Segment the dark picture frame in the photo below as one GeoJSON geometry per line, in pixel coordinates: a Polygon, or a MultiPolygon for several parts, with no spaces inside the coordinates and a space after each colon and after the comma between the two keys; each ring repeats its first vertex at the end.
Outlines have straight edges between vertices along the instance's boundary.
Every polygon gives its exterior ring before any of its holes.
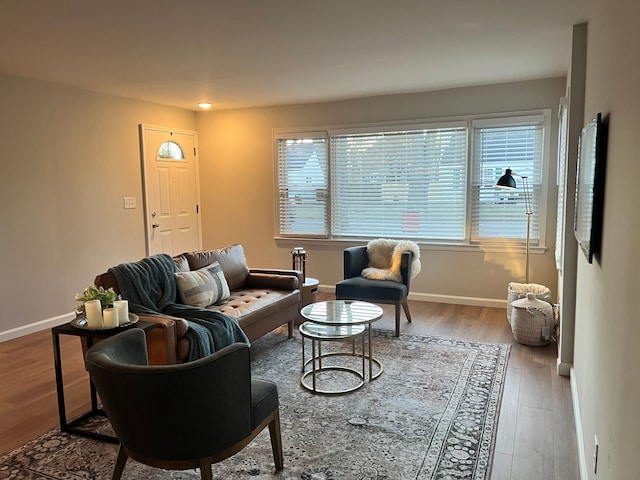
{"type": "Polygon", "coordinates": [[[589,263],[592,263],[594,255],[600,254],[603,220],[605,176],[606,168],[607,132],[607,126],[603,119],[602,114],[598,113],[595,117],[588,122],[582,130],[579,142],[576,180],[575,203],[574,234],[581,250],[589,263]]]}

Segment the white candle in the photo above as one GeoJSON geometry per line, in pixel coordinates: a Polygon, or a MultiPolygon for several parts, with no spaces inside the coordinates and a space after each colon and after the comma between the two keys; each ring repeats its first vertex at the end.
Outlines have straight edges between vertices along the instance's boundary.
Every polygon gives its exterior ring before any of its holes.
{"type": "Polygon", "coordinates": [[[103,310],[104,318],[104,328],[108,329],[115,328],[119,325],[119,319],[118,310],[115,308],[107,308],[103,310]]]}
{"type": "Polygon", "coordinates": [[[117,300],[113,302],[114,308],[118,309],[119,325],[125,324],[129,322],[128,301],[126,300],[117,300]]]}
{"type": "Polygon", "coordinates": [[[87,323],[89,328],[96,329],[103,328],[102,306],[100,300],[96,299],[94,300],[86,301],[84,304],[85,308],[85,312],[87,319],[87,323]]]}

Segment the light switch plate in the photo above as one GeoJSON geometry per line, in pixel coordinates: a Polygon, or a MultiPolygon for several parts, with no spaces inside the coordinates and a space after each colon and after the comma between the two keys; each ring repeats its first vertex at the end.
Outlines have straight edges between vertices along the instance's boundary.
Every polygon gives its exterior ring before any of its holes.
{"type": "Polygon", "coordinates": [[[124,197],[123,199],[124,209],[135,209],[136,207],[136,197],[124,197]]]}

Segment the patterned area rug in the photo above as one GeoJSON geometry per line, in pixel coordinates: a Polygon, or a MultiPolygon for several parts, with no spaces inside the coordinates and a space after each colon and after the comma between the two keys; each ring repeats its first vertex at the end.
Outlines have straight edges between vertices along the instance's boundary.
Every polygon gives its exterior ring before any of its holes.
{"type": "MultiPolygon", "coordinates": [[[[244,478],[322,480],[353,479],[462,479],[485,480],[489,478],[499,411],[510,346],[463,341],[449,338],[403,334],[396,339],[390,331],[374,330],[374,354],[384,365],[382,376],[352,393],[339,396],[314,395],[300,386],[301,352],[300,336],[289,341],[283,328],[255,342],[252,348],[252,375],[274,380],[278,384],[285,465],[283,472],[274,473],[268,430],[263,431],[249,446],[231,458],[213,466],[215,479],[244,478]]],[[[53,431],[0,458],[0,479],[54,479],[77,480],[110,478],[118,446],[53,431]]],[[[129,459],[122,477],[130,479],[199,479],[199,471],[170,472],[151,468],[129,459]]],[[[349,386],[353,376],[344,372],[333,372],[317,379],[329,388],[349,386]]],[[[109,430],[106,420],[93,420],[96,430],[109,430]]],[[[344,347],[332,342],[324,342],[323,349],[344,347]]],[[[331,357],[334,362],[351,360],[343,357],[331,357]]],[[[311,349],[307,340],[307,356],[311,349]]]]}

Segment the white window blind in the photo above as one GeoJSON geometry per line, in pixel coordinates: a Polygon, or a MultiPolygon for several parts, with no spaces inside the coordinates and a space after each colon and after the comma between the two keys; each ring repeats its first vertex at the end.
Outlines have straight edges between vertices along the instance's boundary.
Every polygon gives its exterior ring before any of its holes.
{"type": "Polygon", "coordinates": [[[465,235],[467,131],[465,123],[441,128],[421,128],[379,132],[331,134],[331,229],[333,237],[391,237],[462,241],[465,235]]]}
{"type": "Polygon", "coordinates": [[[508,167],[519,175],[528,177],[529,188],[533,210],[531,221],[531,245],[539,244],[541,184],[542,180],[544,115],[537,115],[523,118],[480,120],[473,122],[472,192],[471,213],[471,242],[502,240],[520,240],[525,241],[527,225],[524,200],[525,196],[524,186],[522,178],[514,176],[517,188],[513,190],[496,189],[496,182],[508,167]]]}
{"type": "Polygon", "coordinates": [[[276,139],[277,174],[279,207],[278,212],[279,234],[285,236],[328,237],[327,194],[328,185],[327,158],[327,141],[326,134],[297,134],[290,137],[282,135],[276,139]]]}

